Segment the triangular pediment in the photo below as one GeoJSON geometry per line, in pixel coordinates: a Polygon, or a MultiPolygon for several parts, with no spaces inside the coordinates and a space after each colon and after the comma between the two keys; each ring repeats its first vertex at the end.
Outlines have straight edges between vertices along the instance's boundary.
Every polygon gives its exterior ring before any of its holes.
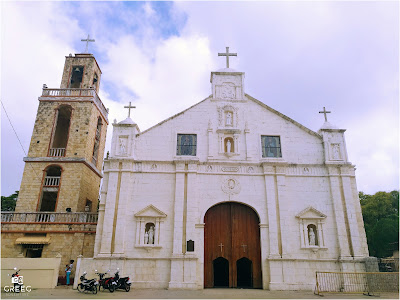
{"type": "Polygon", "coordinates": [[[148,205],[148,206],[138,212],[133,216],[138,217],[147,217],[160,218],[164,218],[168,216],[163,212],[154,206],[152,205],[148,205]]]}
{"type": "Polygon", "coordinates": [[[314,208],[310,206],[309,206],[296,215],[297,218],[306,219],[322,219],[327,217],[326,215],[314,208]]]}

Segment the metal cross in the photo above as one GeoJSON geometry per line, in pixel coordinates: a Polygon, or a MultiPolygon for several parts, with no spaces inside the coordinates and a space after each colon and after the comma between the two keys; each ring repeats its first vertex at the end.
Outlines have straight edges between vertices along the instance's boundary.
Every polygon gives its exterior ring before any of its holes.
{"type": "Polygon", "coordinates": [[[128,118],[130,118],[130,112],[131,108],[137,108],[135,106],[131,106],[131,102],[130,101],[128,106],[124,106],[124,108],[128,108],[128,118]]]}
{"type": "Polygon", "coordinates": [[[220,245],[218,245],[221,249],[221,253],[222,251],[222,247],[224,247],[224,246],[221,242],[220,245]]]}
{"type": "Polygon", "coordinates": [[[94,39],[90,39],[90,37],[89,33],[87,39],[82,39],[80,40],[86,42],[86,45],[84,53],[88,53],[88,46],[89,42],[95,42],[95,41],[94,39]]]}
{"type": "Polygon", "coordinates": [[[325,114],[330,113],[332,112],[330,111],[326,111],[325,107],[323,107],[323,111],[318,112],[321,113],[323,113],[325,118],[326,123],[327,121],[327,115],[325,114]]]}
{"type": "Polygon", "coordinates": [[[244,252],[246,252],[246,249],[247,245],[243,245],[245,244],[241,245],[243,248],[244,252]]]}
{"type": "Polygon", "coordinates": [[[237,56],[237,53],[229,53],[229,47],[226,47],[226,53],[218,53],[218,56],[226,56],[226,65],[228,69],[229,67],[229,56],[237,56]]]}

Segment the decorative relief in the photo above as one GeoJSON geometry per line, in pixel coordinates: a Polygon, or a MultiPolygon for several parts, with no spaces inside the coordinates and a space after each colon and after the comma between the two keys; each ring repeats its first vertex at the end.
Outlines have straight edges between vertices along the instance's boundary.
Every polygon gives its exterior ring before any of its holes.
{"type": "Polygon", "coordinates": [[[208,165],[206,169],[206,172],[212,172],[213,170],[213,169],[211,165],[208,165]]]}
{"type": "Polygon", "coordinates": [[[223,167],[220,169],[224,172],[237,172],[239,171],[239,167],[223,167]]]}
{"type": "Polygon", "coordinates": [[[226,106],[221,106],[217,107],[218,111],[218,123],[220,127],[238,127],[239,117],[238,112],[238,108],[231,105],[224,105],[226,106]]]}
{"type": "Polygon", "coordinates": [[[227,99],[235,99],[236,97],[236,91],[235,84],[230,82],[225,82],[219,87],[217,87],[217,96],[218,98],[227,99]]]}
{"type": "Polygon", "coordinates": [[[152,170],[154,171],[157,170],[157,164],[152,164],[151,169],[152,170]]]}
{"type": "Polygon", "coordinates": [[[119,148],[118,155],[125,156],[127,155],[127,151],[128,137],[126,136],[119,136],[119,148]]]}
{"type": "Polygon", "coordinates": [[[322,176],[327,175],[327,173],[326,169],[322,167],[300,166],[288,166],[286,169],[286,175],[299,176],[322,176]]]}
{"type": "Polygon", "coordinates": [[[339,143],[332,143],[331,146],[331,152],[332,160],[342,160],[341,156],[340,145],[339,143]]]}
{"type": "Polygon", "coordinates": [[[250,166],[250,167],[247,168],[247,173],[254,173],[254,168],[250,166]]]}
{"type": "Polygon", "coordinates": [[[224,179],[221,187],[223,191],[224,192],[231,195],[240,193],[241,189],[241,186],[238,180],[231,177],[224,179]]]}

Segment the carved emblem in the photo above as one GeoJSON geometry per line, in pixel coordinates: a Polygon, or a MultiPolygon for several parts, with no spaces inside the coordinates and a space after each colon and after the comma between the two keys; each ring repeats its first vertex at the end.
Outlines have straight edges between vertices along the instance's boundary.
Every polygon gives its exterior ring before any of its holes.
{"type": "Polygon", "coordinates": [[[220,169],[224,172],[237,172],[239,171],[239,167],[223,167],[220,169]]]}
{"type": "Polygon", "coordinates": [[[221,187],[223,191],[224,192],[231,195],[240,193],[241,189],[241,186],[238,180],[231,177],[224,179],[221,187]]]}
{"type": "Polygon", "coordinates": [[[250,166],[249,168],[248,166],[247,173],[254,173],[254,168],[250,166]]]}
{"type": "Polygon", "coordinates": [[[208,165],[206,171],[208,172],[212,172],[212,166],[210,165],[208,165]]]}
{"type": "Polygon", "coordinates": [[[151,169],[152,170],[157,170],[157,164],[152,164],[151,169]]]}
{"type": "Polygon", "coordinates": [[[220,95],[222,99],[235,99],[235,85],[232,83],[223,83],[223,84],[220,89],[220,95]]]}
{"type": "Polygon", "coordinates": [[[310,169],[308,167],[304,167],[303,169],[303,173],[305,174],[309,174],[310,173],[310,169]]]}

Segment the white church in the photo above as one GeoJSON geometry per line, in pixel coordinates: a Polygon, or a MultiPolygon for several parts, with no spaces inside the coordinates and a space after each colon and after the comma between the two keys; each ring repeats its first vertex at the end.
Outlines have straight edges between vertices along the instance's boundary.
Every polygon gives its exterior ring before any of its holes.
{"type": "Polygon", "coordinates": [[[364,263],[368,250],[355,177],[355,167],[348,159],[344,134],[345,129],[339,129],[328,122],[324,108],[325,122],[316,133],[244,92],[245,73],[229,68],[229,56],[237,55],[226,51],[227,67],[211,73],[211,95],[189,108],[142,132],[131,118],[113,124],[112,148],[104,163],[104,172],[94,253],[94,258],[78,258],[76,279],[85,271],[94,276],[94,270],[104,271],[120,269],[121,276],[130,276],[135,288],[199,289],[217,287],[259,288],[273,290],[311,290],[315,287],[315,271],[365,271],[364,263]]]}

